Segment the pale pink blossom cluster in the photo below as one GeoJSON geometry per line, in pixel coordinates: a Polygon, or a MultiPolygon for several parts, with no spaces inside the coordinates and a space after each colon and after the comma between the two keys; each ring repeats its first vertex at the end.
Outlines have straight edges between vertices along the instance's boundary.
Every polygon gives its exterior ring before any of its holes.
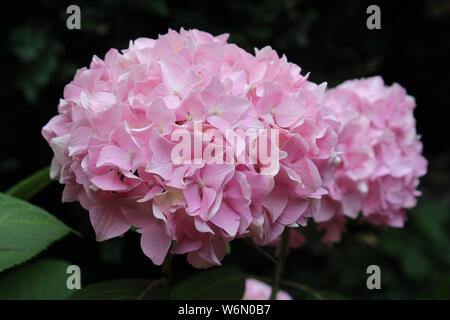
{"type": "MultiPolygon", "coordinates": [[[[272,287],[265,283],[261,281],[252,278],[248,278],[245,282],[245,290],[243,295],[242,300],[269,300],[272,291],[272,287]]],[[[292,297],[287,293],[285,291],[279,290],[277,293],[275,300],[292,300],[292,297]]]]}
{"type": "MultiPolygon", "coordinates": [[[[421,145],[416,135],[412,110],[415,102],[397,84],[387,90],[379,78],[347,83],[325,94],[326,84],[316,85],[300,74],[300,68],[267,46],[251,54],[233,44],[227,43],[227,35],[213,36],[200,30],[182,30],[177,32],[171,30],[157,39],[140,38],[131,42],[128,49],[120,51],[111,48],[103,60],[94,56],[89,68],[80,68],[66,88],[58,106],[58,114],[41,130],[54,153],[50,175],[64,185],[63,201],[78,201],[87,210],[98,242],[119,236],[134,226],[141,234],[141,249],[156,264],[161,264],[169,251],[174,254],[185,254],[192,265],[199,268],[219,265],[226,252],[226,243],[236,238],[249,237],[259,245],[275,244],[286,227],[306,226],[309,217],[333,234],[341,230],[346,216],[355,217],[360,209],[372,223],[399,226],[404,218],[403,209],[414,205],[418,177],[425,172],[425,161],[420,157],[421,145]],[[224,135],[227,130],[248,129],[278,130],[277,139],[268,138],[271,151],[279,154],[279,162],[269,168],[259,157],[255,163],[208,163],[192,154],[196,161],[191,164],[174,163],[172,152],[180,139],[175,134],[181,129],[191,134],[190,140],[199,143],[203,151],[213,153],[216,159],[228,157],[225,152],[232,142],[203,133],[199,141],[195,125],[199,121],[203,132],[213,129],[224,135]],[[215,148],[219,141],[226,144],[221,148],[215,148]]],[[[261,138],[248,136],[243,140],[246,148],[233,156],[245,156],[261,138]]]]}
{"type": "Polygon", "coordinates": [[[390,227],[402,227],[406,219],[405,209],[415,207],[416,197],[421,194],[417,189],[420,177],[426,173],[427,162],[422,155],[422,144],[417,134],[413,112],[415,105],[414,97],[408,96],[403,87],[396,83],[389,87],[385,85],[383,79],[377,76],[365,79],[347,81],[335,88],[327,91],[324,102],[327,113],[333,116],[338,124],[335,128],[339,138],[337,151],[340,155],[340,161],[334,168],[334,182],[329,189],[329,193],[322,198],[320,211],[319,228],[327,230],[323,241],[330,243],[339,241],[344,230],[347,218],[355,219],[362,212],[362,220],[379,226],[390,227]]]}
{"type": "MultiPolygon", "coordinates": [[[[88,211],[97,239],[101,241],[122,235],[133,226],[140,232],[143,252],[156,264],[162,263],[169,249],[175,254],[187,254],[188,261],[195,267],[219,265],[226,252],[226,243],[237,237],[249,237],[263,246],[276,240],[287,226],[306,225],[307,218],[318,214],[320,200],[332,181],[332,164],[336,157],[337,134],[324,115],[322,102],[325,84],[316,85],[300,74],[300,68],[268,47],[255,51],[254,55],[226,41],[227,34],[215,37],[203,31],[182,29],[179,33],[172,30],[156,39],[141,38],[129,43],[129,48],[120,52],[112,48],[102,60],[95,56],[89,67],[78,70],[73,80],[66,86],[58,107],[58,113],[41,131],[54,152],[50,175],[64,184],[63,201],[78,201],[88,211]],[[278,129],[279,135],[272,145],[279,154],[279,163],[268,172],[260,161],[253,164],[212,164],[203,162],[192,164],[174,164],[170,153],[177,143],[171,133],[181,128],[194,132],[194,122],[202,121],[202,131],[213,127],[219,131],[242,128],[278,129]]],[[[205,150],[216,142],[209,139],[200,142],[205,150]]],[[[245,139],[246,146],[255,145],[257,138],[245,139]]]]}

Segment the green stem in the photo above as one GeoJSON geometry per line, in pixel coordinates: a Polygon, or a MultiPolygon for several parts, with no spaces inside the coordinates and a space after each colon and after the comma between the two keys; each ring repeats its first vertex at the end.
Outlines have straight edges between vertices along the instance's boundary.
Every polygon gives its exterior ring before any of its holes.
{"type": "Polygon", "coordinates": [[[253,241],[248,238],[244,238],[244,241],[255,249],[260,253],[271,261],[276,265],[278,263],[276,259],[270,254],[259,246],[254,243],[253,241]]]}
{"type": "Polygon", "coordinates": [[[289,239],[289,230],[287,227],[283,232],[281,241],[279,254],[278,257],[278,262],[276,266],[273,284],[271,293],[270,300],[275,300],[280,287],[281,280],[283,272],[286,259],[289,239]]]}
{"type": "Polygon", "coordinates": [[[173,256],[171,253],[167,253],[167,254],[162,266],[162,277],[168,280],[169,284],[170,285],[172,278],[172,264],[173,256]]]}

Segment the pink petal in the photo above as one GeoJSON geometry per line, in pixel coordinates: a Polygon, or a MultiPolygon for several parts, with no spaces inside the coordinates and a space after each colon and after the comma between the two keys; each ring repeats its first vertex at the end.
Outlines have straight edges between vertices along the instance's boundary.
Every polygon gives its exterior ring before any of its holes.
{"type": "Polygon", "coordinates": [[[106,199],[101,200],[97,200],[93,201],[89,209],[90,220],[96,234],[96,241],[104,241],[118,236],[123,234],[129,229],[130,225],[126,220],[123,215],[116,203],[113,201],[107,201],[106,199]]]}
{"type": "Polygon", "coordinates": [[[264,197],[263,200],[263,204],[270,214],[272,219],[272,221],[276,221],[286,208],[288,200],[288,195],[285,190],[282,189],[284,188],[277,188],[275,187],[268,196],[264,197]]]}
{"type": "Polygon", "coordinates": [[[141,246],[143,251],[145,255],[149,257],[155,265],[160,265],[163,263],[171,244],[172,239],[167,233],[164,223],[155,222],[147,226],[138,232],[142,233],[141,240],[141,246]]]}
{"type": "Polygon", "coordinates": [[[228,235],[234,237],[236,234],[240,224],[240,218],[239,214],[232,209],[223,201],[217,212],[214,216],[210,221],[228,233],[228,235]]]}
{"type": "Polygon", "coordinates": [[[274,111],[275,112],[274,116],[275,120],[279,126],[285,128],[289,127],[295,123],[302,115],[306,110],[305,106],[305,102],[303,99],[287,98],[280,102],[277,106],[274,111]]]}
{"type": "Polygon", "coordinates": [[[199,186],[196,184],[191,184],[186,187],[183,191],[184,196],[186,200],[188,206],[187,210],[189,211],[187,212],[193,213],[200,209],[201,204],[200,191],[199,186]]]}
{"type": "Polygon", "coordinates": [[[160,163],[171,163],[171,152],[172,148],[177,144],[170,141],[164,137],[154,128],[150,137],[149,146],[153,153],[153,158],[160,163]]]}
{"type": "Polygon", "coordinates": [[[289,199],[288,203],[283,213],[278,220],[278,222],[285,225],[289,225],[296,222],[305,211],[307,209],[308,203],[306,200],[302,199],[292,198],[294,199],[289,199]]]}
{"type": "Polygon", "coordinates": [[[302,184],[300,188],[300,193],[314,193],[321,186],[322,182],[319,171],[315,165],[311,160],[307,159],[301,159],[291,166],[297,172],[300,177],[302,184]]]}
{"type": "Polygon", "coordinates": [[[361,195],[349,193],[350,194],[345,195],[341,200],[342,208],[343,213],[347,216],[352,218],[356,218],[358,215],[362,205],[362,199],[361,195]]]}
{"type": "Polygon", "coordinates": [[[229,95],[221,96],[218,101],[216,106],[218,114],[227,121],[232,124],[238,121],[244,113],[250,106],[249,101],[246,99],[235,96],[229,95]]]}
{"type": "Polygon", "coordinates": [[[136,202],[146,202],[153,199],[155,196],[162,193],[164,189],[160,186],[159,185],[155,185],[140,199],[136,202]]]}
{"type": "Polygon", "coordinates": [[[129,171],[131,168],[131,159],[130,155],[126,151],[119,147],[114,145],[108,145],[103,147],[101,151],[97,160],[96,167],[106,166],[104,165],[110,166],[117,167],[125,171],[129,171]]]}
{"type": "Polygon", "coordinates": [[[105,174],[101,175],[94,176],[91,180],[92,183],[99,188],[106,191],[122,191],[127,189],[128,185],[122,181],[121,180],[118,172],[114,170],[111,170],[105,174]]]}
{"type": "Polygon", "coordinates": [[[175,116],[172,110],[169,109],[162,98],[159,97],[154,100],[152,104],[147,108],[146,113],[147,118],[151,120],[152,122],[156,124],[156,127],[163,135],[169,133],[172,125],[175,121],[175,116]]]}
{"type": "Polygon", "coordinates": [[[186,71],[182,66],[175,62],[165,60],[161,60],[159,63],[161,67],[162,75],[164,83],[173,93],[178,94],[182,92],[184,86],[184,82],[186,71]]]}
{"type": "Polygon", "coordinates": [[[313,216],[315,221],[319,223],[322,222],[328,221],[333,217],[336,212],[336,204],[332,203],[332,201],[326,198],[320,200],[320,207],[318,211],[313,211],[313,216]]]}
{"type": "Polygon", "coordinates": [[[183,239],[181,240],[176,242],[171,251],[174,254],[183,254],[194,251],[198,250],[202,245],[204,243],[200,240],[187,240],[183,239]]]}
{"type": "Polygon", "coordinates": [[[211,207],[215,201],[216,199],[217,192],[215,189],[208,187],[203,187],[202,190],[202,197],[199,215],[204,219],[207,220],[209,219],[209,212],[211,207]]]}
{"type": "Polygon", "coordinates": [[[210,165],[206,165],[203,169],[201,174],[202,176],[202,181],[205,185],[213,188],[217,190],[224,184],[227,183],[231,179],[234,172],[234,165],[222,164],[218,164],[216,165],[212,164],[210,165]]]}

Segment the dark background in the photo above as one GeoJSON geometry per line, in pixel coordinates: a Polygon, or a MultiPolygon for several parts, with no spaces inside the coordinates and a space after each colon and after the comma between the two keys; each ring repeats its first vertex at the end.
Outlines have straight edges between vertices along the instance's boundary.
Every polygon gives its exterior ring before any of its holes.
{"type": "MultiPolygon", "coordinates": [[[[366,225],[350,224],[342,242],[331,249],[319,243],[319,234],[311,234],[307,245],[290,253],[285,277],[322,290],[331,290],[347,298],[450,298],[449,176],[450,152],[448,140],[450,29],[450,1],[308,1],[295,0],[223,1],[114,1],[99,1],[11,1],[2,3],[1,60],[0,94],[1,110],[0,141],[0,190],[4,191],[16,182],[50,163],[52,153],[39,131],[57,111],[56,106],[65,86],[72,78],[77,68],[88,66],[94,53],[102,58],[109,48],[126,49],[130,40],[140,37],[155,37],[172,29],[195,28],[215,34],[230,33],[230,40],[249,51],[269,45],[302,67],[302,75],[311,72],[310,80],[317,82],[327,81],[330,88],[348,79],[380,74],[388,84],[399,82],[417,101],[416,115],[418,131],[423,137],[425,155],[429,161],[429,172],[419,187],[424,193],[403,230],[382,230],[366,225]],[[382,273],[382,290],[369,291],[366,287],[366,267],[372,264],[380,265],[382,273]],[[366,25],[366,7],[377,3],[381,9],[381,30],[367,30],[366,25]],[[81,30],[67,30],[66,25],[66,7],[76,3],[81,9],[81,30]]],[[[57,243],[37,258],[60,257],[80,266],[83,273],[83,284],[125,277],[158,277],[160,271],[141,252],[136,234],[96,244],[87,214],[78,204],[60,204],[62,186],[55,183],[32,200],[84,234],[84,240],[72,235],[57,243]]],[[[236,265],[245,271],[266,276],[271,276],[273,265],[244,242],[237,240],[232,243],[232,254],[223,259],[225,265],[236,265]]],[[[198,271],[188,265],[184,256],[175,256],[174,279],[179,280],[198,271]]],[[[304,298],[300,292],[290,292],[297,298],[304,298]]]]}

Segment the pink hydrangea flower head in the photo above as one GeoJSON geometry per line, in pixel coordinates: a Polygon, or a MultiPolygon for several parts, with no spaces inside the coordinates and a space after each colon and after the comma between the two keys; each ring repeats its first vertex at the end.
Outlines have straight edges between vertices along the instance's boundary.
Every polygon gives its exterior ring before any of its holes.
{"type": "Polygon", "coordinates": [[[346,218],[356,218],[362,211],[362,219],[376,225],[390,227],[402,227],[406,219],[405,209],[415,206],[417,196],[421,195],[417,189],[420,177],[426,173],[427,162],[422,155],[422,144],[416,130],[413,112],[415,105],[414,98],[407,95],[405,89],[396,83],[389,87],[385,85],[381,77],[372,77],[366,79],[346,81],[337,87],[326,92],[325,103],[327,113],[339,123],[337,152],[334,170],[334,182],[329,189],[329,193],[321,200],[319,227],[328,230],[324,239],[327,242],[335,242],[340,240],[340,233],[344,230],[346,218]]]}
{"type": "Polygon", "coordinates": [[[258,244],[268,244],[276,240],[287,226],[306,225],[307,218],[319,215],[320,199],[328,192],[338,137],[333,122],[327,119],[322,102],[326,84],[316,85],[300,74],[300,69],[268,46],[251,54],[227,41],[228,35],[213,36],[203,31],[182,29],[178,32],[172,30],[156,39],[141,38],[130,42],[129,48],[121,51],[110,49],[103,60],[94,55],[89,68],[79,69],[70,83],[64,89],[64,94],[58,105],[58,112],[41,131],[54,153],[50,176],[65,185],[62,201],[79,201],[87,211],[99,242],[122,235],[133,225],[140,233],[143,252],[156,264],[161,264],[169,250],[175,254],[187,254],[188,262],[199,268],[219,265],[226,252],[225,243],[239,237],[250,237],[258,244]],[[279,155],[276,162],[268,162],[259,153],[251,162],[223,161],[249,158],[248,149],[265,140],[272,154],[279,155]],[[225,138],[228,131],[258,129],[256,136],[240,137],[240,147],[232,149],[230,139],[225,138]],[[194,148],[182,153],[181,159],[192,158],[192,162],[174,161],[174,155],[179,155],[180,137],[191,141],[194,148]],[[263,135],[265,131],[276,132],[277,136],[263,135]],[[204,157],[205,153],[217,161],[209,162],[204,157]]]}

